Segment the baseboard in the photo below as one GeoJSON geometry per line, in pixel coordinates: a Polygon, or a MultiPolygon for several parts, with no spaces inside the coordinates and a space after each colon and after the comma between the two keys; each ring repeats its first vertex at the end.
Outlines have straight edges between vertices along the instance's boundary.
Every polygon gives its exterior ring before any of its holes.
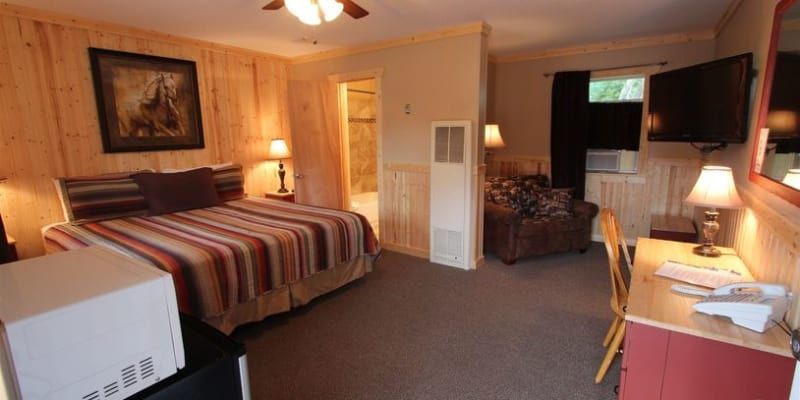
{"type": "Polygon", "coordinates": [[[381,242],[381,247],[387,250],[404,254],[416,257],[425,259],[429,259],[429,250],[425,249],[413,248],[401,245],[385,242],[381,242]]]}
{"type": "MultiPolygon", "coordinates": [[[[603,238],[602,234],[593,234],[591,238],[593,242],[600,242],[600,243],[604,242],[604,238],[603,238]]],[[[635,247],[636,245],[636,239],[626,238],[626,242],[629,247],[635,247]]]]}

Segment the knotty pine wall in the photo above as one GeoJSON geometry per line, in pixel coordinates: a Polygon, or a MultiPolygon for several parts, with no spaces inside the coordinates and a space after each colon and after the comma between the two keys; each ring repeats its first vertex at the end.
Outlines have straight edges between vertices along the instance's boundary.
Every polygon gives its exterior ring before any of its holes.
{"type": "Polygon", "coordinates": [[[428,258],[430,242],[430,166],[426,164],[412,164],[386,163],[383,167],[383,200],[380,204],[380,238],[383,247],[387,249],[413,255],[424,258],[428,258]]]}
{"type": "MultiPolygon", "coordinates": [[[[790,286],[795,294],[793,304],[786,317],[792,327],[800,328],[800,238],[800,209],[749,181],[748,176],[753,148],[756,144],[758,117],[765,74],[759,73],[756,77],[756,92],[751,103],[749,136],[746,144],[733,145],[725,151],[717,153],[715,162],[732,166],[738,189],[747,207],[738,211],[721,213],[721,229],[718,242],[734,248],[753,274],[757,280],[782,283],[790,286]]],[[[754,57],[754,70],[765,71],[776,1],[743,1],[721,32],[715,42],[715,57],[720,58],[752,51],[754,57]]]]}
{"type": "Polygon", "coordinates": [[[721,210],[720,221],[721,228],[717,242],[725,246],[733,247],[757,280],[761,281],[782,283],[790,287],[795,296],[785,320],[794,328],[800,327],[800,258],[800,227],[795,220],[788,218],[745,189],[740,188],[739,191],[748,206],[744,209],[733,211],[721,210]]]}
{"type": "Polygon", "coordinates": [[[18,251],[23,258],[43,254],[40,231],[43,226],[64,220],[51,179],[60,176],[84,175],[149,168],[177,168],[232,161],[245,165],[246,190],[255,196],[278,187],[275,164],[264,161],[270,139],[277,137],[289,137],[287,102],[287,61],[278,57],[131,28],[55,16],[13,6],[0,5],[0,175],[8,175],[9,181],[0,187],[0,207],[8,232],[18,240],[18,251]],[[196,61],[206,147],[200,150],[115,154],[103,154],[87,47],[96,47],[196,61]]]}

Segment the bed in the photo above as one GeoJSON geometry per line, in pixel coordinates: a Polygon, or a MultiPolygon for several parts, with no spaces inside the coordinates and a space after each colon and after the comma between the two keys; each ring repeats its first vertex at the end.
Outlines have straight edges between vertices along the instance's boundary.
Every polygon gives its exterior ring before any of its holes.
{"type": "MultiPolygon", "coordinates": [[[[181,310],[202,319],[228,334],[237,326],[297,307],[363,276],[372,269],[373,262],[380,252],[380,247],[369,223],[364,216],[355,213],[259,198],[235,196],[215,206],[152,216],[131,212],[131,194],[126,193],[126,215],[57,224],[42,230],[47,253],[71,250],[94,245],[104,246],[149,263],[172,274],[181,310]]],[[[66,208],[97,210],[77,201],[66,208]]],[[[70,190],[62,184],[62,193],[70,190]]],[[[107,180],[105,193],[109,192],[107,180]]]]}

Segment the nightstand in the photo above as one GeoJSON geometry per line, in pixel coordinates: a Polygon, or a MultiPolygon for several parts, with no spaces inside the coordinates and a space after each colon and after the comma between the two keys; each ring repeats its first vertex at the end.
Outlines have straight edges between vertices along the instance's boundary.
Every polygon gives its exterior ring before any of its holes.
{"type": "Polygon", "coordinates": [[[697,243],[697,232],[694,224],[690,218],[680,216],[652,215],[650,231],[650,238],[683,242],[692,243],[697,243]]]}
{"type": "Polygon", "coordinates": [[[269,193],[265,193],[264,197],[268,199],[278,200],[295,203],[295,193],[293,192],[286,193],[268,192],[269,193]]]}
{"type": "Polygon", "coordinates": [[[10,256],[9,262],[13,262],[19,260],[16,247],[16,239],[10,236],[6,235],[10,256]]]}

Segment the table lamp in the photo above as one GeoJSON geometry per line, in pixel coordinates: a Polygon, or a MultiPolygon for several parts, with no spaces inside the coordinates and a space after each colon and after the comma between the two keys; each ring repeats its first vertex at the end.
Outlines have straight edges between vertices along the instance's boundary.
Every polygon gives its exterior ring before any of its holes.
{"type": "Polygon", "coordinates": [[[717,208],[734,209],[743,207],[744,205],[736,189],[731,169],[723,166],[704,166],[694,187],[686,199],[686,203],[697,206],[711,208],[705,212],[705,220],[703,224],[703,244],[692,249],[695,254],[708,257],[718,257],[722,254],[714,246],[714,239],[719,229],[717,208]]]}
{"type": "MultiPolygon", "coordinates": [[[[485,149],[497,149],[506,147],[506,146],[503,140],[499,129],[499,125],[495,124],[487,124],[485,127],[485,149]]],[[[492,153],[488,150],[487,150],[487,155],[492,153]]]]}
{"type": "Polygon", "coordinates": [[[789,169],[782,181],[783,184],[787,185],[796,189],[800,189],[800,169],[789,169]]]}
{"type": "Polygon", "coordinates": [[[289,193],[284,184],[286,172],[284,168],[283,160],[292,157],[284,138],[272,139],[269,150],[268,160],[279,160],[279,166],[278,173],[281,185],[277,193],[289,193]]]}

